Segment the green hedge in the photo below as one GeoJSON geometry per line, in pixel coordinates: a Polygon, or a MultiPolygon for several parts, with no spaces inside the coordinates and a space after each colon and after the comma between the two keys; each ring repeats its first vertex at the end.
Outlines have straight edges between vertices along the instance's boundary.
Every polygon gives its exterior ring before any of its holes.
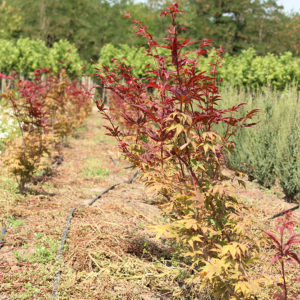
{"type": "Polygon", "coordinates": [[[247,105],[243,110],[249,110],[257,107],[260,111],[255,120],[259,123],[254,127],[239,131],[234,140],[237,146],[234,154],[229,156],[228,161],[229,166],[246,172],[255,179],[262,185],[269,188],[277,182],[279,183],[285,194],[287,199],[291,201],[300,200],[300,108],[299,93],[295,88],[282,91],[275,91],[268,88],[264,88],[260,91],[255,93],[251,93],[244,90],[238,91],[232,87],[223,89],[222,94],[224,101],[224,107],[247,101],[247,105]]]}
{"type": "Polygon", "coordinates": [[[33,70],[40,68],[50,68],[55,72],[57,72],[64,67],[70,77],[80,76],[82,72],[83,62],[80,57],[76,48],[66,40],[62,40],[54,43],[53,47],[48,48],[42,40],[31,40],[27,38],[25,39],[20,39],[15,42],[3,39],[0,39],[0,72],[7,75],[13,71],[16,71],[20,73],[25,77],[31,78],[33,70]]]}
{"type": "MultiPolygon", "coordinates": [[[[242,51],[240,55],[231,56],[226,53],[222,62],[223,67],[219,69],[219,75],[223,80],[224,87],[229,84],[238,87],[250,87],[256,89],[265,86],[273,86],[271,88],[283,90],[286,86],[295,85],[300,89],[300,59],[292,56],[292,54],[288,52],[278,56],[271,54],[264,56],[257,56],[255,49],[248,49],[242,51]]],[[[101,49],[98,63],[111,67],[113,57],[120,59],[126,58],[127,64],[133,68],[134,75],[143,77],[146,70],[145,66],[152,63],[152,59],[145,55],[145,48],[130,47],[127,45],[121,45],[117,48],[111,44],[107,44],[101,49]]],[[[207,57],[200,57],[201,70],[209,69],[209,63],[216,61],[215,51],[212,50],[207,57]]],[[[161,48],[159,50],[160,54],[164,53],[168,53],[168,50],[161,48]]],[[[189,56],[194,56],[192,52],[189,56]]]]}

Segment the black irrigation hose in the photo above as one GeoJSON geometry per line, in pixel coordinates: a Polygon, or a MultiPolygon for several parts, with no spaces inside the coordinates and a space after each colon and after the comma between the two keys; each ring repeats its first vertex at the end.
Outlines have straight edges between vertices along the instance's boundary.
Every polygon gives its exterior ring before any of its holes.
{"type": "MultiPolygon", "coordinates": [[[[126,180],[120,183],[114,184],[109,187],[93,199],[88,203],[88,206],[91,206],[93,204],[105,194],[109,191],[113,189],[122,183],[132,184],[133,181],[137,176],[139,172],[140,171],[136,171],[134,175],[128,180],[126,180]]],[[[71,219],[76,208],[73,208],[70,213],[68,217],[64,231],[64,233],[60,244],[60,248],[57,260],[58,262],[61,258],[62,254],[64,245],[68,232],[70,225],[71,219]]],[[[56,275],[55,282],[54,280],[52,295],[52,299],[56,299],[56,296],[60,280],[61,271],[59,271],[56,275]]]]}
{"type": "Polygon", "coordinates": [[[109,187],[103,191],[100,195],[97,196],[88,203],[88,206],[90,206],[97,200],[101,198],[104,194],[113,189],[121,183],[117,183],[119,184],[114,184],[109,187]]]}
{"type": "Polygon", "coordinates": [[[110,159],[116,167],[117,163],[114,159],[109,153],[108,150],[105,149],[105,150],[108,155],[110,159]]]}
{"type": "Polygon", "coordinates": [[[139,173],[139,171],[136,171],[134,175],[128,180],[125,180],[124,183],[131,184],[132,184],[133,180],[136,178],[139,173]]]}
{"type": "Polygon", "coordinates": [[[1,234],[0,245],[0,249],[4,246],[5,240],[4,242],[4,237],[7,232],[7,230],[4,226],[1,230],[1,234]]]}
{"type": "MultiPolygon", "coordinates": [[[[65,241],[67,236],[70,225],[71,219],[75,210],[75,208],[73,208],[69,214],[68,218],[67,219],[66,225],[62,239],[60,244],[60,248],[59,253],[57,259],[58,262],[61,258],[65,241]]],[[[54,300],[56,298],[57,290],[60,280],[61,271],[59,271],[56,276],[53,287],[52,296],[54,300]]]]}
{"type": "Polygon", "coordinates": [[[289,212],[293,211],[299,208],[300,206],[300,205],[298,205],[290,209],[284,211],[277,214],[276,214],[269,219],[274,219],[278,217],[282,216],[288,213],[289,212]]]}
{"type": "Polygon", "coordinates": [[[135,167],[135,165],[131,165],[131,166],[124,167],[124,169],[131,169],[135,167]]]}

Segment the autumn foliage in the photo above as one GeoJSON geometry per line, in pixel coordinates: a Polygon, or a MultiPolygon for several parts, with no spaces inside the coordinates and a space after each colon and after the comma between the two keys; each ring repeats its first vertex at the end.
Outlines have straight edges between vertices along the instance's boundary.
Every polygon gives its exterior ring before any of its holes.
{"type": "Polygon", "coordinates": [[[154,64],[149,64],[147,74],[144,78],[138,78],[133,75],[132,68],[122,61],[115,60],[113,70],[103,66],[96,75],[107,90],[111,92],[122,105],[116,105],[108,110],[105,106],[103,99],[97,102],[97,106],[109,123],[106,130],[119,141],[119,145],[125,155],[134,165],[142,170],[142,179],[149,188],[162,196],[164,210],[169,220],[167,224],[153,227],[158,237],[162,235],[175,240],[181,247],[181,253],[191,261],[191,276],[188,283],[200,285],[200,290],[206,288],[213,289],[214,295],[227,299],[248,299],[259,287],[259,282],[252,279],[247,275],[255,247],[252,247],[246,232],[247,218],[241,218],[243,209],[231,192],[229,181],[224,172],[224,158],[234,147],[229,138],[241,128],[252,126],[250,120],[257,111],[253,110],[240,117],[234,116],[244,104],[240,104],[226,109],[219,109],[218,104],[221,100],[218,87],[217,71],[223,52],[222,46],[214,54],[220,58],[210,65],[210,72],[199,70],[198,61],[201,56],[205,56],[212,41],[205,39],[201,41],[195,59],[188,58],[188,52],[184,49],[195,42],[181,39],[180,34],[185,28],[176,24],[176,16],[183,12],[178,9],[178,4],[174,3],[160,14],[170,17],[172,22],[164,45],[158,45],[151,34],[143,24],[127,15],[136,29],[136,33],[145,40],[146,55],[152,58],[154,64]],[[226,129],[224,134],[218,133],[217,128],[220,123],[224,124],[226,129]],[[158,48],[166,48],[170,55],[158,55],[158,48]],[[123,121],[119,126],[118,122],[120,116],[123,121]]]}
{"type": "Polygon", "coordinates": [[[19,79],[16,74],[9,76],[2,75],[10,82],[10,88],[1,96],[6,100],[6,104],[10,109],[12,118],[15,118],[19,126],[20,137],[9,141],[4,154],[3,161],[7,165],[9,170],[15,175],[19,183],[20,192],[24,193],[26,184],[32,181],[34,177],[46,168],[51,167],[51,163],[53,159],[59,152],[61,142],[78,127],[89,113],[91,109],[91,102],[90,93],[77,83],[70,81],[63,70],[57,75],[52,75],[49,69],[39,69],[34,72],[34,78],[32,81],[19,79]]]}

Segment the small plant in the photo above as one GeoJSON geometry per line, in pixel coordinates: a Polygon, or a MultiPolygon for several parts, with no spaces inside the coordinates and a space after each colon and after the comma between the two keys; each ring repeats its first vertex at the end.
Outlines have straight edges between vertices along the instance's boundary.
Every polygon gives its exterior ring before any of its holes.
{"type": "Polygon", "coordinates": [[[12,228],[16,228],[22,226],[24,224],[24,220],[22,219],[17,219],[14,217],[9,218],[9,221],[8,221],[10,225],[12,228]]]}
{"type": "MultiPolygon", "coordinates": [[[[296,222],[292,220],[292,212],[288,212],[285,216],[278,219],[276,229],[279,234],[277,235],[271,232],[263,231],[270,239],[271,244],[272,243],[271,247],[276,251],[272,259],[271,264],[278,262],[280,264],[281,272],[282,282],[276,284],[281,288],[281,292],[274,295],[272,299],[280,300],[297,299],[300,293],[289,295],[289,286],[287,281],[286,264],[289,263],[296,263],[296,265],[300,265],[300,257],[293,249],[294,244],[300,244],[300,234],[295,233],[296,227],[295,229],[296,222]]],[[[300,276],[294,280],[300,282],[300,276]]]]}

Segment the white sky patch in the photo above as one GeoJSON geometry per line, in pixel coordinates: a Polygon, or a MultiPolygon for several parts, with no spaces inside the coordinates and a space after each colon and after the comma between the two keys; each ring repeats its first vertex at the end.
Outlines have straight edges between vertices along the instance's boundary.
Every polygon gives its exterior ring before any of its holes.
{"type": "Polygon", "coordinates": [[[300,13],[300,0],[277,0],[278,4],[283,5],[286,12],[296,12],[300,13]]]}

